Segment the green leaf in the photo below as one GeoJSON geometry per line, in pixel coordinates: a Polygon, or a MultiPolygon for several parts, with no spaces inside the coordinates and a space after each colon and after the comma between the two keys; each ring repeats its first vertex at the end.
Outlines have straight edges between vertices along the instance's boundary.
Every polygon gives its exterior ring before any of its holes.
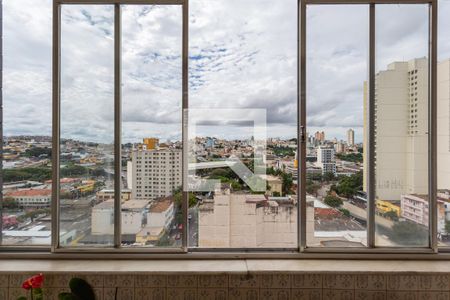
{"type": "Polygon", "coordinates": [[[28,299],[24,296],[20,296],[20,297],[16,299],[18,300],[26,300],[28,299]]]}
{"type": "Polygon", "coordinates": [[[69,286],[73,294],[77,296],[79,299],[88,300],[95,300],[95,294],[91,286],[85,280],[78,278],[72,278],[69,283],[69,286]]]}
{"type": "Polygon", "coordinates": [[[71,293],[63,292],[65,293],[61,293],[58,295],[58,299],[61,300],[79,300],[76,296],[71,293]]]}

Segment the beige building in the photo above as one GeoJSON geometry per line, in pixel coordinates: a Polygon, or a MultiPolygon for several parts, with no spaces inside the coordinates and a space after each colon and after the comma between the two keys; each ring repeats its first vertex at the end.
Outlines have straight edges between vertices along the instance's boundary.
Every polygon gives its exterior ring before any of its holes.
{"type": "Polygon", "coordinates": [[[172,195],[173,191],[182,185],[182,149],[157,149],[153,150],[134,150],[131,155],[132,167],[126,171],[131,172],[132,192],[132,199],[149,199],[151,200],[172,195]]]}
{"type": "Polygon", "coordinates": [[[355,142],[354,141],[354,135],[355,133],[353,129],[349,129],[347,132],[347,142],[348,146],[354,146],[355,142]]]}
{"type": "Polygon", "coordinates": [[[277,200],[270,200],[263,195],[241,194],[231,194],[229,190],[217,190],[213,200],[206,200],[199,206],[199,238],[198,242],[199,247],[238,248],[254,248],[265,247],[270,248],[297,247],[297,206],[291,198],[277,198],[277,200]]]}
{"type": "MultiPolygon", "coordinates": [[[[381,71],[376,75],[375,98],[375,127],[376,135],[375,139],[376,171],[376,195],[378,199],[387,200],[400,200],[401,195],[416,193],[423,194],[427,193],[428,167],[427,161],[428,151],[427,141],[428,121],[428,74],[426,57],[403,62],[394,62],[388,65],[387,69],[381,71]]],[[[367,118],[364,118],[364,136],[368,137],[368,129],[367,118]]],[[[365,153],[364,167],[367,171],[367,158],[365,153]]],[[[367,88],[365,84],[365,101],[367,102],[367,88]]],[[[364,149],[368,147],[366,138],[364,138],[364,149]]],[[[364,103],[365,111],[367,111],[368,104],[364,103]]],[[[367,179],[364,183],[367,191],[367,179]]]]}

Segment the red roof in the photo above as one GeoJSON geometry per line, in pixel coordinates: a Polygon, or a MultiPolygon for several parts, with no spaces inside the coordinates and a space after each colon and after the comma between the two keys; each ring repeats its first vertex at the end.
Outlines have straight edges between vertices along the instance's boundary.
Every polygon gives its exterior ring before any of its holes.
{"type": "Polygon", "coordinates": [[[50,196],[52,193],[51,189],[29,189],[27,190],[20,190],[9,193],[5,196],[15,197],[26,196],[32,197],[33,196],[50,196]]]}

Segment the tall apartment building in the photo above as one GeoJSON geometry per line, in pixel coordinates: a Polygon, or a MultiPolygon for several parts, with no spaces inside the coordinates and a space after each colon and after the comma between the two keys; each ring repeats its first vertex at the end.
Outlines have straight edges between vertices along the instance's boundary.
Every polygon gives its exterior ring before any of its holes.
{"type": "Polygon", "coordinates": [[[450,59],[446,59],[438,64],[438,79],[437,102],[437,140],[438,174],[437,172],[438,189],[450,189],[450,59]]]}
{"type": "MultiPolygon", "coordinates": [[[[427,194],[428,168],[428,134],[428,58],[419,58],[404,62],[394,62],[388,65],[387,69],[376,74],[375,87],[375,134],[376,198],[384,200],[400,200],[402,194],[410,194],[414,193],[427,194]]],[[[364,150],[369,146],[367,140],[369,127],[367,123],[367,118],[364,118],[364,150]]],[[[364,110],[367,114],[368,101],[367,92],[367,84],[364,84],[364,110]]],[[[368,159],[366,150],[364,156],[364,166],[367,171],[368,159]]],[[[364,185],[366,191],[368,182],[365,178],[364,185]]]]}
{"type": "Polygon", "coordinates": [[[334,148],[328,147],[324,147],[320,146],[317,150],[317,165],[322,168],[322,174],[331,173],[336,174],[335,150],[334,148]]]}
{"type": "Polygon", "coordinates": [[[132,199],[152,200],[158,198],[172,195],[174,189],[180,188],[182,184],[182,149],[154,149],[152,150],[133,150],[131,157],[131,163],[132,167],[127,171],[131,173],[132,181],[132,199]]]}
{"type": "Polygon", "coordinates": [[[318,130],[315,134],[315,136],[314,136],[316,141],[323,142],[325,141],[325,133],[324,131],[320,132],[318,130]]]}
{"type": "Polygon", "coordinates": [[[355,142],[354,144],[354,135],[355,133],[353,129],[349,129],[347,132],[347,142],[348,146],[354,146],[355,142]]]}

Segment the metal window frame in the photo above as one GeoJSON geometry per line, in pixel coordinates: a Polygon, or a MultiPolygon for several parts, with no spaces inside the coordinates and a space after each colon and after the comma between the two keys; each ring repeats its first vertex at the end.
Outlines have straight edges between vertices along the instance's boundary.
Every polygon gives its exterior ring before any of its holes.
{"type": "MultiPolygon", "coordinates": [[[[57,253],[187,253],[187,193],[183,193],[182,209],[183,221],[183,235],[181,247],[143,247],[139,248],[123,247],[121,243],[121,178],[122,118],[122,66],[121,59],[122,55],[121,30],[121,6],[126,5],[159,5],[180,6],[182,11],[182,103],[183,109],[188,107],[188,0],[53,0],[53,125],[52,183],[52,235],[51,252],[57,253]],[[114,197],[114,236],[113,245],[97,245],[90,247],[61,247],[59,233],[60,217],[60,163],[59,159],[60,153],[61,109],[61,5],[107,5],[114,6],[114,197]]],[[[185,117],[183,113],[182,123],[185,117]]],[[[186,171],[183,166],[182,172],[186,171]]]]}
{"type": "MultiPolygon", "coordinates": [[[[52,149],[54,154],[52,160],[52,179],[56,184],[52,192],[52,247],[44,246],[33,247],[27,246],[0,246],[0,258],[41,258],[50,259],[73,258],[104,258],[103,253],[108,253],[108,259],[158,259],[162,258],[183,259],[194,259],[281,258],[311,259],[324,258],[349,259],[428,259],[433,260],[450,259],[450,254],[441,248],[437,256],[428,254],[438,252],[437,243],[436,180],[436,134],[437,46],[437,0],[298,0],[298,111],[298,128],[297,132],[299,165],[298,172],[299,183],[306,182],[306,166],[304,158],[306,153],[306,5],[369,4],[369,31],[370,43],[369,85],[370,102],[369,113],[369,124],[373,124],[373,109],[375,70],[375,5],[380,4],[429,4],[429,58],[430,62],[429,83],[430,90],[429,101],[429,187],[430,198],[434,200],[430,206],[430,248],[399,248],[375,247],[375,215],[373,159],[370,163],[368,173],[369,178],[368,237],[368,248],[309,248],[306,244],[306,191],[303,184],[298,185],[299,204],[298,209],[298,249],[222,249],[188,248],[187,241],[187,192],[183,193],[183,221],[185,225],[183,231],[182,249],[174,248],[120,248],[120,228],[115,228],[114,248],[87,247],[59,248],[59,202],[54,200],[59,199],[60,101],[60,41],[61,5],[79,4],[115,5],[115,23],[120,15],[120,5],[134,4],[139,5],[183,5],[183,62],[182,99],[183,112],[188,106],[188,0],[53,0],[53,109],[52,149]]],[[[115,198],[120,200],[120,167],[120,153],[121,147],[120,138],[120,112],[121,96],[117,84],[120,80],[120,68],[120,41],[115,39],[114,45],[115,49],[115,99],[115,184],[119,183],[119,189],[115,189],[115,198]]],[[[369,145],[374,138],[373,126],[369,128],[369,145]]],[[[373,157],[375,148],[369,147],[369,157],[373,157]]],[[[120,207],[114,207],[119,212],[115,222],[120,222],[120,207]]],[[[115,34],[120,30],[120,24],[115,24],[115,34]]],[[[188,138],[183,130],[183,146],[188,138]]],[[[2,98],[0,94],[0,114],[2,111],[2,98]]],[[[0,138],[3,142],[2,127],[0,126],[0,138]]],[[[183,113],[183,125],[187,120],[183,113]]],[[[185,177],[183,168],[183,185],[185,177]]],[[[183,164],[187,160],[183,156],[183,164]]]]}
{"type": "Polygon", "coordinates": [[[437,202],[436,198],[437,192],[437,122],[436,118],[437,112],[437,0],[300,0],[299,17],[300,38],[299,55],[299,110],[299,135],[297,140],[301,141],[298,154],[301,159],[298,171],[299,180],[298,193],[300,197],[301,217],[301,238],[300,251],[307,253],[401,253],[438,253],[437,236],[437,202]],[[368,5],[369,13],[369,39],[368,96],[369,102],[367,119],[369,123],[368,146],[368,170],[362,171],[367,173],[368,182],[367,233],[367,246],[359,248],[313,247],[308,247],[306,239],[306,185],[306,162],[304,158],[306,151],[306,143],[304,136],[306,125],[306,75],[306,28],[307,24],[306,17],[306,10],[309,5],[368,5]],[[375,239],[375,230],[376,226],[375,219],[375,148],[374,144],[375,138],[374,120],[375,116],[375,81],[376,71],[375,67],[376,55],[375,29],[376,25],[376,8],[377,4],[421,4],[428,5],[428,19],[429,25],[428,48],[429,75],[428,82],[429,89],[428,102],[428,132],[428,192],[430,201],[429,208],[429,247],[377,247],[375,239]]]}

